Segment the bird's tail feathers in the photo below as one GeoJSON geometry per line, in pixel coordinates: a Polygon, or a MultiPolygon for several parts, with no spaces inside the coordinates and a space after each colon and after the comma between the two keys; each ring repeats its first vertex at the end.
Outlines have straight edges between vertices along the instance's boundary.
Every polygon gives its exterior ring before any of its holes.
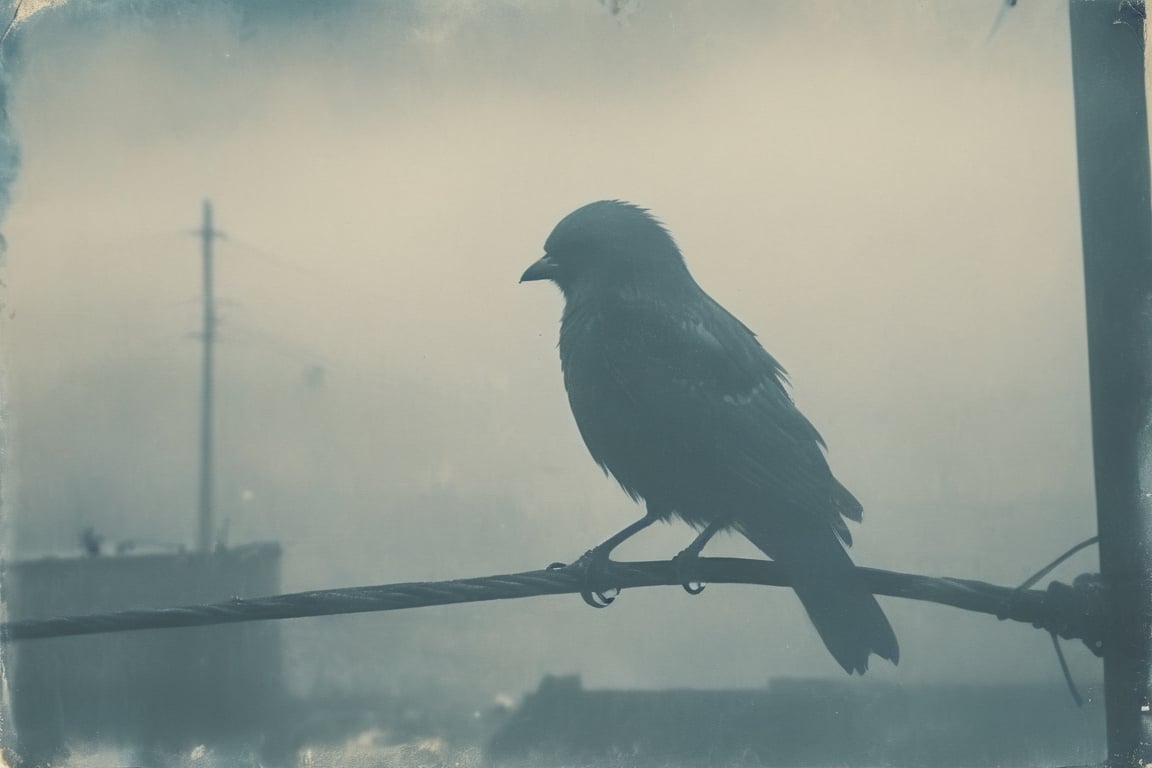
{"type": "Polygon", "coordinates": [[[899,659],[899,648],[895,633],[872,593],[862,583],[847,553],[829,530],[825,535],[811,534],[805,546],[798,546],[791,536],[785,552],[769,531],[757,526],[741,526],[745,535],[758,547],[788,571],[794,589],[821,639],[838,663],[850,674],[856,672],[862,674],[867,670],[870,655],[875,654],[896,664],[899,659]]]}

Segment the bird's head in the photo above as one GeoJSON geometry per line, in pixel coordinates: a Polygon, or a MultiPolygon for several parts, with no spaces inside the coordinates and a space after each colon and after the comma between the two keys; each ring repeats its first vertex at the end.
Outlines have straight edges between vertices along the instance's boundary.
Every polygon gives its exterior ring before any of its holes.
{"type": "Polygon", "coordinates": [[[524,272],[519,281],[552,280],[568,298],[585,292],[626,288],[641,289],[645,286],[687,278],[688,274],[678,247],[665,227],[645,209],[623,201],[607,200],[590,203],[570,213],[558,223],[545,242],[544,255],[524,272]]]}

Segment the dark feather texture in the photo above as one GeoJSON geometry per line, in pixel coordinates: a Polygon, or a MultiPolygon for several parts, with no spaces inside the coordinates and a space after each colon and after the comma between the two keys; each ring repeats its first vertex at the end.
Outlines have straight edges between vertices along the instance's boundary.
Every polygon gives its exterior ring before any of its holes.
{"type": "Polygon", "coordinates": [[[852,543],[845,519],[861,520],[861,504],[831,475],[821,436],[795,406],[787,392],[785,371],[747,328],[695,284],[670,233],[644,209],[618,201],[600,201],[579,209],[560,221],[545,244],[545,256],[525,273],[524,280],[549,279],[557,284],[566,298],[559,344],[565,384],[578,428],[593,458],[635,499],[645,500],[651,513],[678,516],[699,529],[720,517],[790,571],[796,591],[829,650],[848,672],[866,670],[870,652],[897,662],[897,639],[873,596],[856,581],[851,561],[841,545],[852,543]]]}

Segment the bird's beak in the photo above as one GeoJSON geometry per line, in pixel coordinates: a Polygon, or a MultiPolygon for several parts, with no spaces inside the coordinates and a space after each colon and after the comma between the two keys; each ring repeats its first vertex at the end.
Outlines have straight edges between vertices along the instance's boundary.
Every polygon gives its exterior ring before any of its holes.
{"type": "Polygon", "coordinates": [[[537,281],[542,280],[554,279],[558,271],[557,265],[549,255],[545,255],[528,267],[528,268],[522,275],[519,282],[537,281]]]}

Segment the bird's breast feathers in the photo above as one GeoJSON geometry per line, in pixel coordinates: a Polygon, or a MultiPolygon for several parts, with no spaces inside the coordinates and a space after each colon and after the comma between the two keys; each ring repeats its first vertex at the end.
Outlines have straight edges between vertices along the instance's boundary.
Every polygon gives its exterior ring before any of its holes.
{"type": "Polygon", "coordinates": [[[720,487],[740,496],[749,494],[802,504],[831,478],[821,451],[819,434],[796,409],[784,388],[782,369],[740,322],[709,301],[671,312],[656,303],[632,300],[570,307],[562,322],[560,348],[565,384],[575,419],[591,455],[635,497],[665,494],[681,497],[706,489],[714,497],[720,487]]]}

